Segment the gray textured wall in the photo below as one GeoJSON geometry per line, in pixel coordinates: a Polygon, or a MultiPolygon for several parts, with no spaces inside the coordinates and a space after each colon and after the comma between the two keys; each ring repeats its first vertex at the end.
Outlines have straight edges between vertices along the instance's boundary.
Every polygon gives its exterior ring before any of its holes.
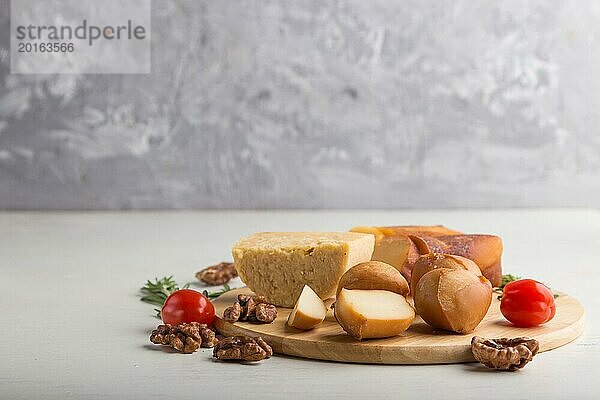
{"type": "Polygon", "coordinates": [[[600,1],[476,1],[465,0],[393,1],[154,1],[152,30],[153,54],[152,75],[9,75],[7,0],[0,0],[2,31],[0,42],[0,208],[416,207],[600,205],[600,1]]]}

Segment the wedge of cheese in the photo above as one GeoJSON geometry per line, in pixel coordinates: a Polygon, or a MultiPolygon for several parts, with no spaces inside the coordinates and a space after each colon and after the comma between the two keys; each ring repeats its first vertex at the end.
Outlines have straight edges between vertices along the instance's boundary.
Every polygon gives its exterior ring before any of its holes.
{"type": "Polygon", "coordinates": [[[298,329],[307,330],[313,328],[322,322],[326,316],[327,312],[327,308],[324,303],[312,289],[307,285],[305,285],[301,293],[301,294],[287,320],[287,324],[298,329]]]}
{"type": "Polygon", "coordinates": [[[232,249],[235,266],[241,279],[255,294],[264,296],[273,304],[284,307],[293,307],[300,295],[305,284],[310,286],[322,300],[335,296],[337,285],[340,278],[350,267],[371,259],[374,247],[375,237],[371,234],[345,232],[263,232],[241,239],[232,249]]]}

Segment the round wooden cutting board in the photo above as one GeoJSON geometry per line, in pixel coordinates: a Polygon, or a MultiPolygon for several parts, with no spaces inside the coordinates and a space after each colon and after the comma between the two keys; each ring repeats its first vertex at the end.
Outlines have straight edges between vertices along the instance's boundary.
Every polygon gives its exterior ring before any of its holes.
{"type": "Polygon", "coordinates": [[[556,315],[551,321],[542,326],[531,328],[517,328],[508,323],[501,314],[499,308],[500,303],[495,295],[491,306],[485,318],[472,334],[462,335],[432,328],[417,317],[409,329],[400,336],[389,338],[358,341],[346,334],[329,311],[324,322],[312,330],[304,331],[287,326],[286,322],[291,309],[278,307],[278,317],[272,324],[256,324],[245,322],[228,323],[220,319],[224,310],[236,300],[238,294],[253,294],[247,287],[230,291],[213,301],[216,314],[215,325],[219,331],[225,335],[238,335],[261,336],[272,346],[275,353],[315,359],[346,362],[388,364],[438,364],[468,362],[474,361],[470,348],[471,337],[475,335],[491,338],[529,336],[540,341],[540,351],[547,351],[569,343],[582,333],[584,325],[584,310],[582,305],[571,296],[561,293],[556,300],[556,315]]]}

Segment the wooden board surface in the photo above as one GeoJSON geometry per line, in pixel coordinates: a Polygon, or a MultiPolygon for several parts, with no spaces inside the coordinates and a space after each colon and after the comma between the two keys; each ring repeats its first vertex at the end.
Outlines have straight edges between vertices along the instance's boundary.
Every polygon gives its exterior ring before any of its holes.
{"type": "Polygon", "coordinates": [[[552,321],[542,326],[531,328],[517,328],[508,323],[501,314],[499,308],[500,303],[495,296],[487,315],[474,332],[466,335],[454,334],[446,331],[433,329],[417,317],[409,329],[400,336],[389,338],[358,341],[346,334],[339,325],[330,310],[323,324],[309,331],[303,331],[287,326],[286,322],[291,309],[278,307],[278,318],[271,324],[255,324],[244,322],[228,323],[219,318],[226,307],[230,306],[240,293],[253,294],[248,288],[241,288],[226,293],[213,301],[217,316],[215,324],[219,331],[227,335],[242,334],[252,336],[261,336],[271,345],[276,353],[308,358],[344,362],[388,364],[438,364],[468,362],[474,361],[470,348],[471,337],[475,335],[491,338],[527,336],[537,339],[540,343],[540,351],[547,351],[569,343],[582,333],[584,325],[584,310],[582,305],[571,296],[561,293],[556,300],[556,314],[552,321]]]}

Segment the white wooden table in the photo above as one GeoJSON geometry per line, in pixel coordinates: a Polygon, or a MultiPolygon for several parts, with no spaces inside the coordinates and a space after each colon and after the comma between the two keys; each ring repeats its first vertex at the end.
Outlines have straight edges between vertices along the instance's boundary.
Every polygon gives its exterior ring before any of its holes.
{"type": "Polygon", "coordinates": [[[255,212],[224,211],[153,213],[0,213],[0,324],[4,333],[0,345],[0,399],[128,399],[132,398],[249,399],[385,398],[418,399],[441,398],[482,399],[498,398],[599,399],[600,336],[598,287],[600,280],[600,212],[593,210],[448,211],[285,211],[255,212]],[[503,237],[505,245],[504,271],[536,278],[577,297],[586,307],[587,322],[584,334],[578,340],[562,348],[538,355],[524,370],[514,373],[499,373],[483,369],[474,364],[412,366],[357,365],[308,360],[278,355],[255,366],[213,362],[210,349],[187,355],[166,352],[148,342],[148,334],[158,321],[153,316],[152,306],[139,302],[138,289],[146,279],[174,274],[179,282],[194,281],[194,273],[203,266],[230,259],[230,247],[240,236],[262,230],[346,230],[353,225],[442,224],[464,231],[494,233],[503,237]]]}

